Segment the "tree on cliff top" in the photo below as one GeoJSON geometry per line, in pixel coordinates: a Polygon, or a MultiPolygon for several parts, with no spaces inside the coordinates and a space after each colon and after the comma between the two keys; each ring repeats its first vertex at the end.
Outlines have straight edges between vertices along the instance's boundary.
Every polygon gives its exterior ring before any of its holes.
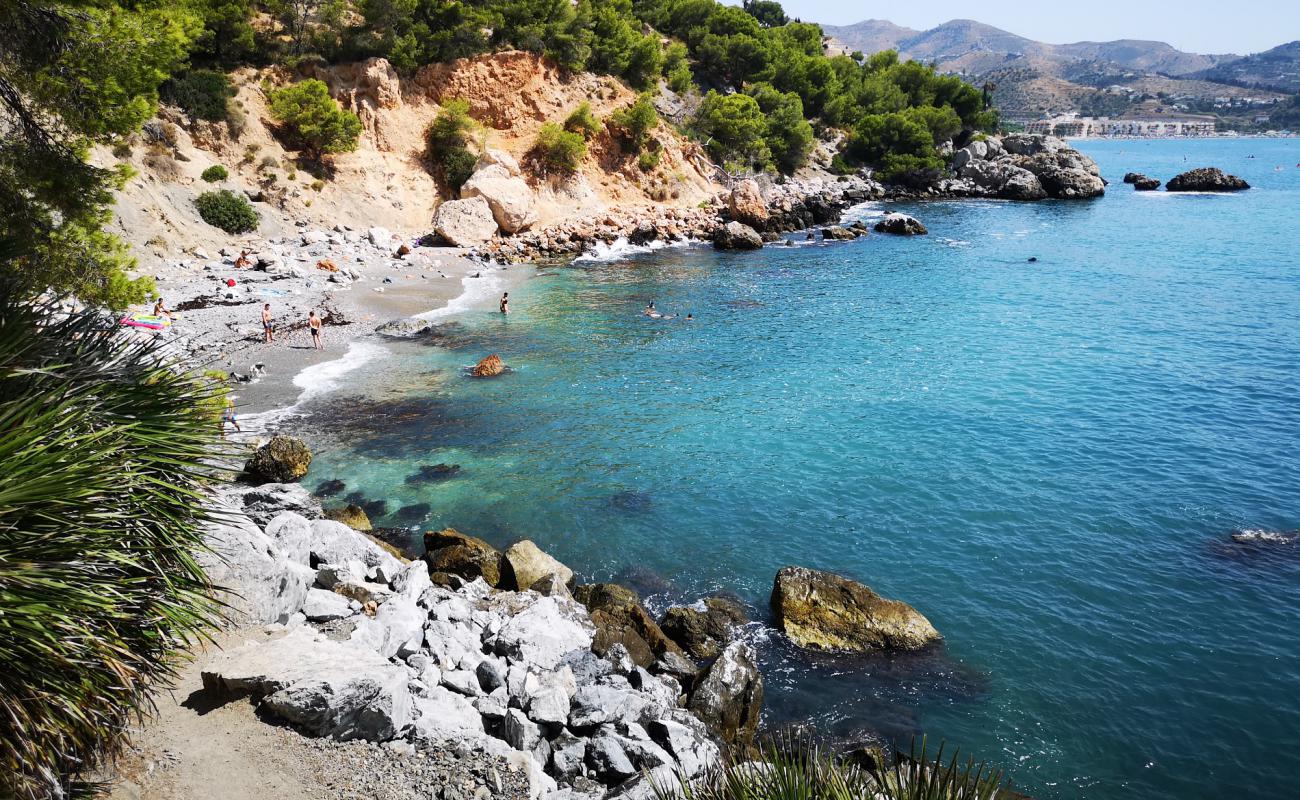
{"type": "Polygon", "coordinates": [[[184,9],[123,7],[113,3],[68,1],[57,4],[14,0],[0,4],[0,172],[0,239],[11,244],[11,252],[0,259],[0,271],[29,295],[47,290],[73,294],[86,303],[116,307],[145,299],[153,284],[147,279],[130,280],[125,272],[134,264],[120,241],[103,229],[111,219],[112,192],[129,177],[127,169],[94,167],[87,160],[92,144],[117,142],[135,132],[156,109],[158,85],[185,62],[187,48],[200,30],[199,19],[184,9]]]}
{"type": "Polygon", "coordinates": [[[326,83],[316,79],[310,79],[273,90],[269,96],[271,110],[276,119],[283,123],[290,138],[301,147],[304,155],[309,161],[319,161],[326,155],[353,151],[357,147],[362,125],[356,113],[340,108],[330,95],[326,83]]]}

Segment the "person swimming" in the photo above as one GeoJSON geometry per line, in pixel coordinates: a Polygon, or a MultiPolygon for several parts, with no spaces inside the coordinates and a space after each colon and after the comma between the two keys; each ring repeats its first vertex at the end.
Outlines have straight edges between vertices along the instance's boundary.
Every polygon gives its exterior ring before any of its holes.
{"type": "Polygon", "coordinates": [[[646,316],[652,318],[660,318],[661,314],[656,310],[654,301],[650,301],[642,313],[646,316]]]}

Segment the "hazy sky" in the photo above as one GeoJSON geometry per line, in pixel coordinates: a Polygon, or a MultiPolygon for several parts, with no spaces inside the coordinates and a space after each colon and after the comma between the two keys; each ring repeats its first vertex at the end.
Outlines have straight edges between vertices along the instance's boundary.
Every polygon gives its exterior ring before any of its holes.
{"type": "Polygon", "coordinates": [[[1300,38],[1300,0],[1090,0],[1066,3],[999,0],[916,0],[904,3],[882,3],[859,0],[790,0],[782,4],[790,16],[820,23],[842,25],[872,18],[885,19],[910,28],[926,29],[952,19],[974,19],[1031,39],[1052,43],[1128,38],[1163,40],[1182,50],[1205,53],[1233,52],[1243,54],[1261,51],[1300,38]]]}

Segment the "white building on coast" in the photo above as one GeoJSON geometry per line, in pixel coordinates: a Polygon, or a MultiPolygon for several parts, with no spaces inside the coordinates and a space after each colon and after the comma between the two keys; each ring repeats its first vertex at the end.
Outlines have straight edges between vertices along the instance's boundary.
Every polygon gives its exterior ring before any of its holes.
{"type": "Polygon", "coordinates": [[[1213,136],[1217,132],[1214,118],[1193,115],[1144,119],[1120,119],[1084,117],[1077,114],[1067,114],[1028,123],[1025,127],[1027,132],[1077,138],[1126,137],[1192,137],[1213,136]]]}

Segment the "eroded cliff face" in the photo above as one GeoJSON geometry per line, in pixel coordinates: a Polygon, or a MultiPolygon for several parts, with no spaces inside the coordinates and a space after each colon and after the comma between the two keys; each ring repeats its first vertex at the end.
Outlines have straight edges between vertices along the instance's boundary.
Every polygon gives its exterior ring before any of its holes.
{"type": "Polygon", "coordinates": [[[430,231],[436,207],[451,196],[426,169],[424,133],[445,102],[459,98],[469,102],[472,117],[483,126],[472,147],[505,152],[519,162],[535,203],[530,225],[548,226],[618,207],[692,208],[723,193],[702,150],[664,123],[654,131],[651,147],[663,151],[657,168],[641,171],[635,155],[624,155],[606,130],[589,142],[588,154],[577,176],[538,175],[524,158],[545,122],[560,122],[584,101],[600,120],[635,101],[635,93],[612,78],[585,73],[567,74],[534,53],[502,52],[430,66],[404,79],[382,58],[329,67],[307,66],[298,74],[282,68],[240,70],[232,75],[239,124],[190,121],[176,109],[164,108],[126,154],[101,149],[95,156],[99,164],[128,163],[139,173],[118,196],[118,228],[147,269],[150,263],[178,256],[182,251],[220,246],[232,239],[199,220],[192,199],[210,188],[227,188],[252,195],[262,219],[258,234],[274,236],[290,231],[300,222],[327,228],[339,223],[359,229],[378,224],[410,235],[430,231]],[[364,127],[357,151],[333,157],[333,174],[320,180],[302,168],[276,135],[263,86],[284,84],[305,76],[324,80],[337,102],[359,115],[364,127]],[[212,185],[201,180],[199,174],[216,163],[228,169],[230,178],[212,185]]]}

